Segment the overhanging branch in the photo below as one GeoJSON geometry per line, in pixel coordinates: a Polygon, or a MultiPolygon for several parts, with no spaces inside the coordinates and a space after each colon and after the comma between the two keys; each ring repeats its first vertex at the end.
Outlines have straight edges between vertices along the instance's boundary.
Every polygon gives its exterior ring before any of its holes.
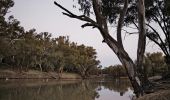
{"type": "Polygon", "coordinates": [[[87,26],[99,27],[98,26],[98,25],[95,21],[88,17],[84,15],[82,15],[78,16],[74,14],[70,11],[68,10],[64,7],[59,4],[55,1],[54,0],[54,4],[66,12],[63,12],[63,14],[71,18],[75,18],[86,22],[89,22],[87,23],[91,25],[86,25],[88,24],[84,25],[86,24],[82,25],[83,28],[87,26]]]}
{"type": "Polygon", "coordinates": [[[165,55],[169,54],[168,53],[168,49],[167,51],[166,46],[159,34],[151,25],[147,24],[146,24],[158,37],[161,43],[159,43],[148,35],[146,33],[146,35],[149,39],[153,41],[161,48],[165,55]],[[162,45],[161,46],[161,44],[162,44],[162,45]]]}

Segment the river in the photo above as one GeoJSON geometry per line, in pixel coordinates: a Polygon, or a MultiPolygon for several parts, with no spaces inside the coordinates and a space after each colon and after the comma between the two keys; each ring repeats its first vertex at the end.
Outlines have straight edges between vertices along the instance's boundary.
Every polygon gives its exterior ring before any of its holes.
{"type": "Polygon", "coordinates": [[[131,100],[133,93],[132,89],[128,80],[126,79],[115,79],[113,80],[84,80],[68,81],[46,80],[0,80],[0,100],[131,100]]]}

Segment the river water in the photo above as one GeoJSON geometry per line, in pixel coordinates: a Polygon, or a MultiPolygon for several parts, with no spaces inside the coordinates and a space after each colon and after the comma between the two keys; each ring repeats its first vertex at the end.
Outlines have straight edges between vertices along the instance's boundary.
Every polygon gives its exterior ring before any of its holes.
{"type": "Polygon", "coordinates": [[[129,81],[126,79],[116,79],[112,80],[85,80],[67,81],[47,80],[10,80],[6,81],[4,80],[0,80],[0,100],[131,100],[132,95],[133,97],[133,92],[130,85],[129,81]]]}

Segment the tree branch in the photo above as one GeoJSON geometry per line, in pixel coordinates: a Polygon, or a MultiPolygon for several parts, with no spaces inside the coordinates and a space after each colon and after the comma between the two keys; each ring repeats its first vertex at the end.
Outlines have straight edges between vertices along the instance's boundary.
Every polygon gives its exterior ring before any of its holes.
{"type": "Polygon", "coordinates": [[[164,10],[160,7],[162,6],[158,6],[159,10],[160,8],[161,13],[161,15],[158,9],[157,11],[158,13],[162,22],[163,22],[166,32],[168,31],[168,27],[167,27],[165,19],[164,21],[165,17],[165,11],[162,11],[164,10]]]}
{"type": "Polygon", "coordinates": [[[132,22],[135,26],[138,30],[139,28],[135,22],[133,20],[132,22]]]}
{"type": "Polygon", "coordinates": [[[93,28],[98,28],[100,32],[104,39],[103,41],[105,41],[105,39],[108,39],[114,43],[118,46],[117,42],[114,38],[109,35],[107,24],[105,17],[104,19],[103,17],[100,13],[99,8],[99,6],[96,0],[94,0],[92,1],[93,5],[93,7],[96,17],[96,21],[98,22],[96,22],[90,18],[84,15],[76,16],[78,15],[73,14],[73,13],[62,6],[55,1],[54,0],[54,4],[66,12],[63,12],[63,14],[71,18],[79,19],[79,20],[87,22],[88,23],[83,24],[81,27],[83,28],[89,26],[93,26],[93,28]]]}
{"type": "Polygon", "coordinates": [[[146,35],[149,39],[153,41],[161,48],[165,55],[169,54],[168,53],[167,49],[166,48],[165,44],[159,34],[151,25],[147,24],[146,24],[148,27],[152,29],[152,30],[158,37],[161,42],[162,43],[159,43],[155,40],[152,38],[147,34],[146,35]],[[162,45],[161,46],[161,44],[162,44],[162,45]]]}
{"type": "Polygon", "coordinates": [[[76,16],[78,15],[73,14],[73,13],[62,6],[55,1],[54,0],[54,4],[66,12],[63,12],[63,14],[71,18],[74,18],[84,21],[88,22],[92,25],[90,26],[98,27],[97,23],[95,21],[88,17],[84,15],[76,16]]]}
{"type": "MultiPolygon", "coordinates": [[[[153,15],[156,21],[162,30],[165,35],[166,38],[168,38],[168,36],[165,31],[161,23],[161,21],[159,21],[159,19],[154,15],[153,15]]],[[[153,18],[153,20],[154,20],[154,19],[153,18]]]]}
{"type": "Polygon", "coordinates": [[[55,1],[54,0],[54,4],[68,13],[68,14],[73,15],[75,14],[72,13],[68,10],[59,4],[55,1]]]}
{"type": "Polygon", "coordinates": [[[94,26],[96,25],[90,23],[86,23],[81,26],[83,28],[88,26],[92,26],[94,28],[98,27],[98,25],[94,26]]]}
{"type": "Polygon", "coordinates": [[[122,33],[121,32],[122,26],[124,22],[124,18],[127,11],[128,5],[128,0],[125,0],[124,2],[124,6],[122,10],[121,11],[120,16],[118,21],[117,34],[117,40],[119,45],[123,48],[122,37],[122,33]]]}
{"type": "Polygon", "coordinates": [[[106,35],[108,35],[108,30],[106,18],[104,18],[102,14],[100,12],[100,5],[99,5],[97,0],[92,0],[93,8],[94,12],[96,16],[96,20],[98,25],[99,25],[99,30],[100,30],[103,37],[105,38],[106,35]]]}

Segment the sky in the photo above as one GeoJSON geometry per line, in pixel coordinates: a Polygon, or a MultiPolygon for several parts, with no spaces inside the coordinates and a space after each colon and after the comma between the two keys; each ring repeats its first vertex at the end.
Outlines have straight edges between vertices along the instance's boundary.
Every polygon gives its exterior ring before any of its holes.
{"type": "MultiPolygon", "coordinates": [[[[69,36],[71,41],[77,42],[79,44],[84,44],[87,46],[92,46],[96,49],[97,53],[97,59],[101,61],[101,65],[105,67],[111,65],[120,64],[119,60],[118,59],[111,49],[104,43],[102,43],[102,38],[99,31],[90,27],[85,28],[81,28],[82,22],[76,19],[72,19],[62,14],[63,11],[61,9],[54,5],[54,0],[14,0],[15,4],[10,10],[9,16],[10,15],[14,15],[14,17],[20,21],[22,26],[27,30],[34,28],[35,28],[38,33],[43,32],[47,32],[52,33],[52,37],[65,36],[69,36]]],[[[125,48],[129,54],[133,59],[134,60],[136,59],[136,55],[137,49],[136,51],[137,45],[137,35],[127,35],[122,37],[126,37],[123,40],[123,41],[125,48]]],[[[57,2],[65,7],[74,13],[79,15],[83,14],[77,9],[72,6],[76,3],[72,1],[74,0],[56,0],[57,2]]],[[[158,50],[156,46],[152,43],[148,43],[146,48],[146,52],[153,52],[158,50]]],[[[116,31],[113,27],[108,29],[110,30],[112,35],[115,36],[116,31]]]]}

